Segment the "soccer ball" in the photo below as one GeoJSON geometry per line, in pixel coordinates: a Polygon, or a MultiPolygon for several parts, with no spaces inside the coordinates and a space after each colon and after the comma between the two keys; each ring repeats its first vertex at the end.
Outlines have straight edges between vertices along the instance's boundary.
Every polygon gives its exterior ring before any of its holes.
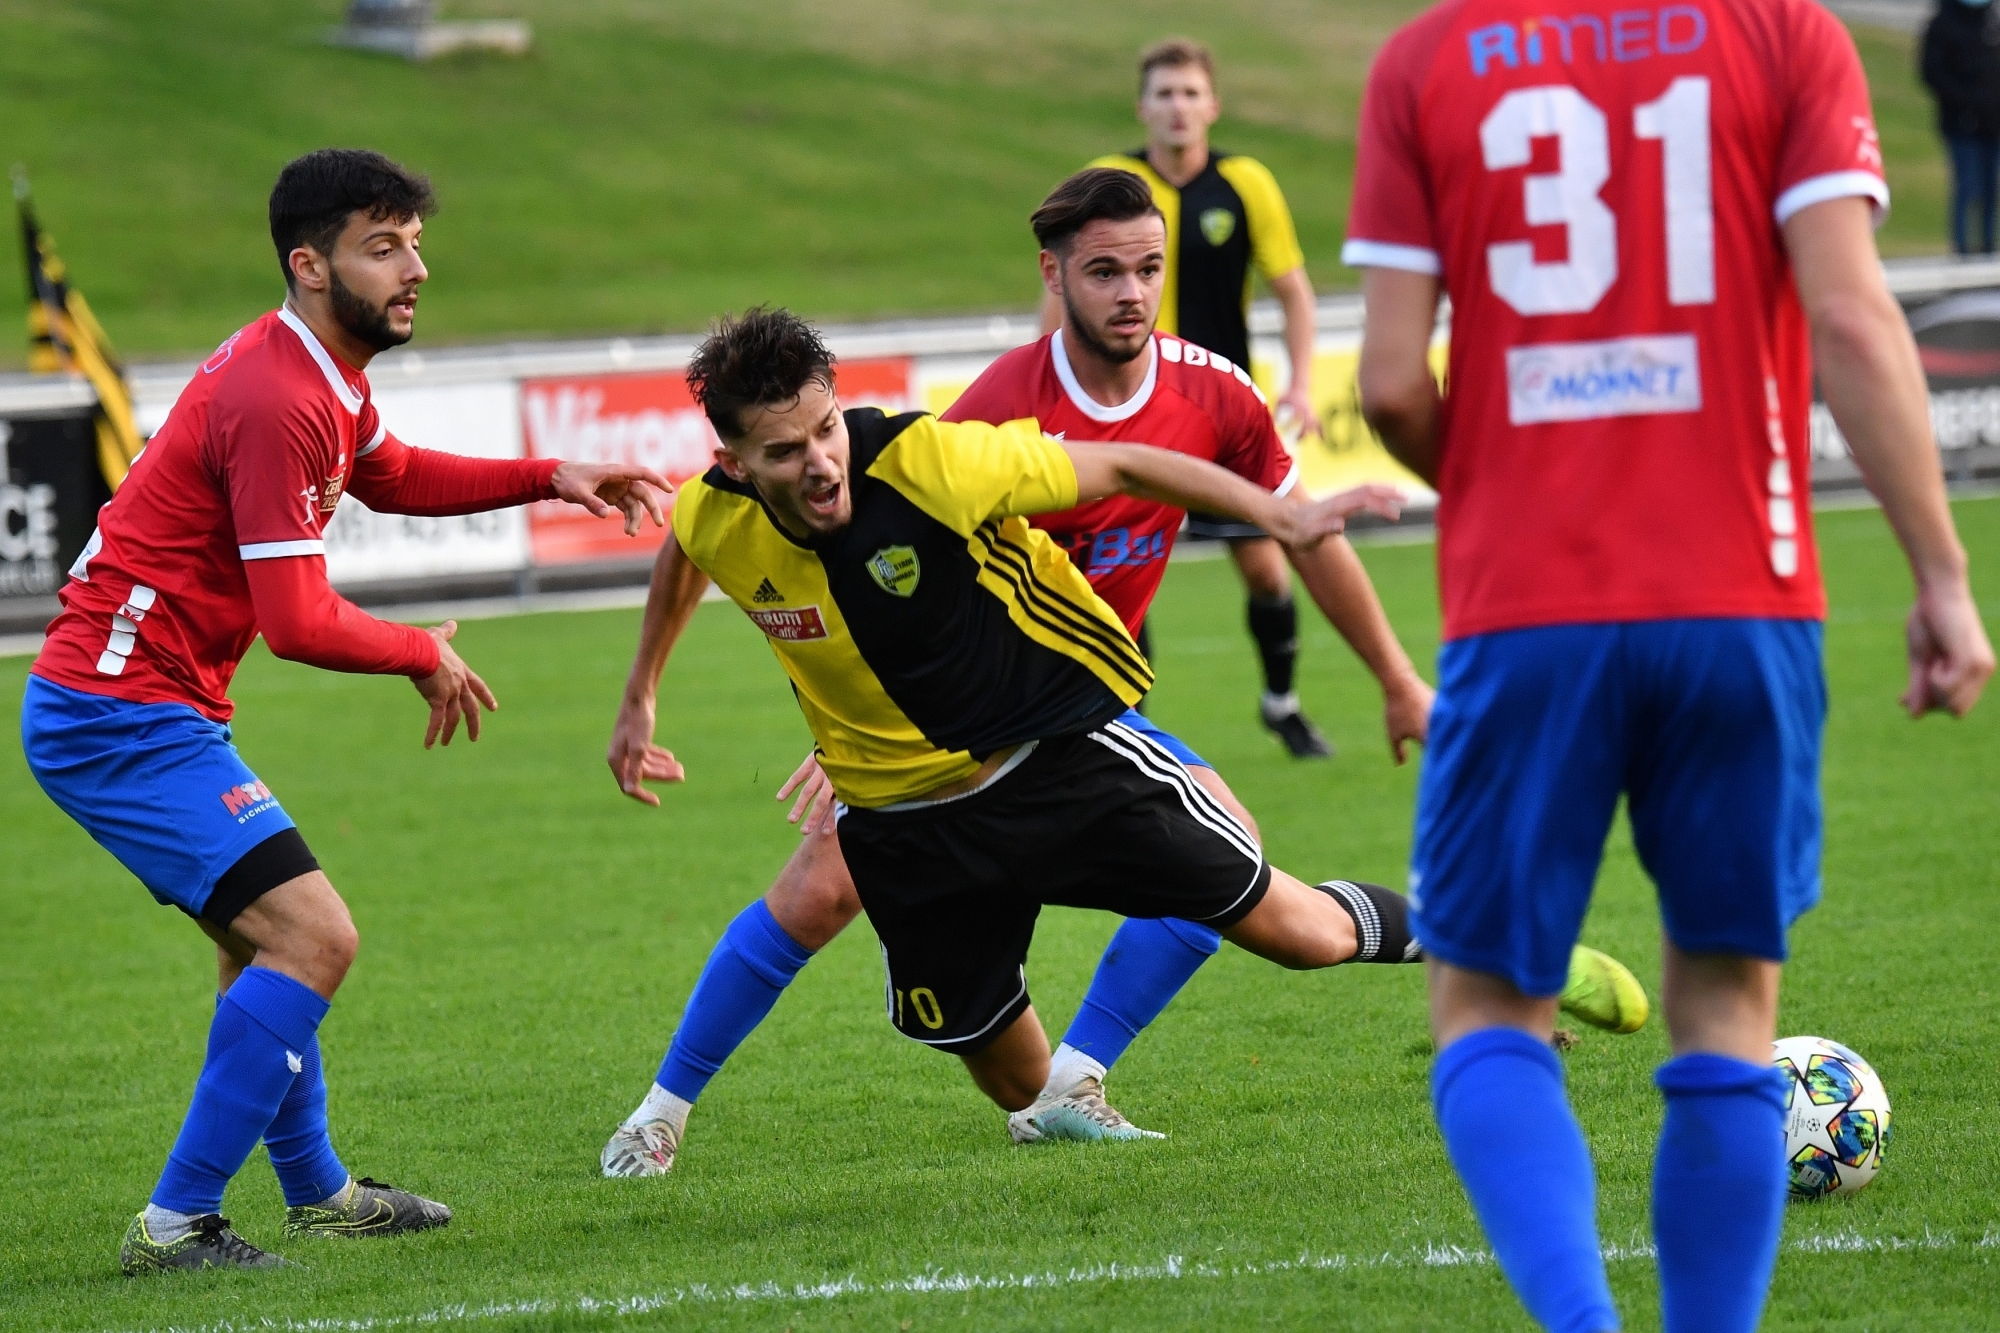
{"type": "Polygon", "coordinates": [[[1881,1080],[1865,1060],[1844,1045],[1820,1037],[1796,1036],[1774,1042],[1774,1064],[1787,1078],[1785,1152],[1789,1169],[1789,1191],[1792,1201],[1809,1201],[1830,1195],[1856,1193],[1878,1174],[1890,1135],[1890,1103],[1881,1080]]]}

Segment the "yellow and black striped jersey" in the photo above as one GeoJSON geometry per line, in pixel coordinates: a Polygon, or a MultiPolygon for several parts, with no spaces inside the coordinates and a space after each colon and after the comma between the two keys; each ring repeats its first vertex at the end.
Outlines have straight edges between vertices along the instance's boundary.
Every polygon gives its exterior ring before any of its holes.
{"type": "Polygon", "coordinates": [[[840,532],[800,542],[778,526],[750,483],[733,481],[718,467],[679,489],[672,518],[681,548],[762,630],[789,677],[839,799],[869,809],[908,800],[972,774],[988,755],[1013,745],[1099,726],[1137,702],[1153,683],[1150,670],[1117,617],[1047,534],[1030,526],[1022,515],[1071,508],[1077,501],[1077,475],[1066,453],[1029,419],[1006,424],[942,423],[921,412],[891,417],[869,408],[847,410],[852,520],[840,532]]]}
{"type": "Polygon", "coordinates": [[[1165,218],[1167,230],[1167,274],[1157,326],[1161,332],[1176,333],[1243,366],[1249,366],[1247,319],[1252,266],[1269,281],[1304,264],[1291,214],[1272,173],[1257,160],[1212,149],[1202,172],[1178,190],[1152,169],[1143,149],[1097,158],[1090,167],[1116,167],[1145,178],[1165,218]]]}

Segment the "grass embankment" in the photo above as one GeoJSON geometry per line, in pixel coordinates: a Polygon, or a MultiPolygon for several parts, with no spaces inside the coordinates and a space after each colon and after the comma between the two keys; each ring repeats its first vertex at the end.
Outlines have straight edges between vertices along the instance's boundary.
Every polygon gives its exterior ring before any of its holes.
{"type": "MultiPolygon", "coordinates": [[[[720,310],[779,300],[824,319],[1028,308],[1037,291],[1025,218],[1052,183],[1090,157],[1140,140],[1131,115],[1133,54],[1148,39],[1179,30],[1210,40],[1220,54],[1226,113],[1216,142],[1265,159],[1288,192],[1316,284],[1352,285],[1337,261],[1351,178],[1355,113],[1369,58],[1394,26],[1421,7],[1398,0],[1219,8],[1208,3],[1033,0],[974,11],[946,0],[872,0],[837,7],[794,1],[664,6],[625,0],[462,0],[447,15],[518,14],[536,24],[536,51],[522,60],[467,55],[420,67],[318,44],[345,6],[338,0],[272,6],[259,0],[0,0],[0,159],[29,166],[45,221],[116,342],[132,356],[200,352],[275,302],[278,278],[263,213],[273,175],[291,155],[326,144],[371,145],[433,173],[445,206],[425,241],[435,272],[420,316],[424,344],[524,335],[697,329],[720,310]]],[[[1944,170],[1903,37],[1864,35],[1897,205],[1883,240],[1892,253],[1940,249],[1944,170]]],[[[21,364],[25,343],[0,338],[0,366],[21,364]]]]}

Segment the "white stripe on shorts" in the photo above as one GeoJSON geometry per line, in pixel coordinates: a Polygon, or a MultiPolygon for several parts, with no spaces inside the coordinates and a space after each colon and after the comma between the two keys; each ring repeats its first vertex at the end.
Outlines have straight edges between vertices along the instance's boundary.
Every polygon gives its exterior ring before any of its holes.
{"type": "Polygon", "coordinates": [[[1249,858],[1256,868],[1242,892],[1224,908],[1205,918],[1188,918],[1196,920],[1211,920],[1230,914],[1256,887],[1266,864],[1256,841],[1241,824],[1188,774],[1178,760],[1155,741],[1115,722],[1088,734],[1090,739],[1131,761],[1143,774],[1173,788],[1190,816],[1249,858]]]}
{"type": "Polygon", "coordinates": [[[1261,849],[1253,835],[1201,784],[1195,780],[1178,758],[1153,738],[1115,720],[1091,737],[1096,740],[1105,733],[1113,733],[1127,744],[1122,747],[1105,738],[1100,742],[1131,759],[1144,772],[1175,787],[1191,815],[1229,841],[1253,860],[1262,861],[1261,849]]]}

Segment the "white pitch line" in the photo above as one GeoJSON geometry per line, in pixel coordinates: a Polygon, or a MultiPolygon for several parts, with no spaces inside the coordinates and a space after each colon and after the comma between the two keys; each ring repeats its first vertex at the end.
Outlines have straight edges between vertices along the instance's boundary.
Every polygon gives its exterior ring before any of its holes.
{"type": "MultiPolygon", "coordinates": [[[[538,1315],[592,1315],[621,1318],[652,1313],[677,1306],[776,1301],[828,1301],[851,1296],[1053,1289],[1107,1283],[1257,1277],[1336,1270],[1481,1266],[1493,1263],[1491,1251],[1429,1242],[1420,1250],[1367,1256],[1302,1254],[1298,1259],[1224,1265],[1169,1254],[1160,1264],[1111,1264],[1032,1273],[985,1275],[934,1269],[899,1279],[870,1282],[851,1276],[815,1284],[694,1284],[636,1296],[551,1298],[480,1305],[455,1304],[412,1315],[226,1320],[195,1326],[173,1325],[151,1329],[146,1333],[377,1333],[381,1330],[488,1321],[538,1315]]],[[[1950,1233],[1925,1233],[1920,1237],[1870,1237],[1851,1231],[1803,1236],[1786,1244],[1787,1251],[1814,1254],[2000,1247],[2000,1233],[1988,1230],[1977,1241],[1961,1242],[1950,1233]]],[[[1607,1263],[1653,1259],[1651,1244],[1605,1247],[1607,1263]]]]}

